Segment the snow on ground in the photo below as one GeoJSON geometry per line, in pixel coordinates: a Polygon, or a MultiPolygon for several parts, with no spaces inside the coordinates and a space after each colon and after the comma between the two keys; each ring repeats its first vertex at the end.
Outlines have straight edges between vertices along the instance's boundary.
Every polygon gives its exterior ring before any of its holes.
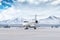
{"type": "Polygon", "coordinates": [[[0,28],[0,40],[60,40],[60,28],[51,28],[45,27],[47,28],[44,27],[38,28],[35,30],[32,28],[31,28],[27,30],[26,30],[23,28],[16,28],[12,27],[14,28],[0,28]]]}

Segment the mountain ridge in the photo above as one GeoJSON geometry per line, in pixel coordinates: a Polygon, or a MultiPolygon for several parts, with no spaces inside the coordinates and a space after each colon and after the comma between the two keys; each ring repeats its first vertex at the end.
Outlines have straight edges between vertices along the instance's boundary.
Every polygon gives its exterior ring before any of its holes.
{"type": "MultiPolygon", "coordinates": [[[[39,23],[60,23],[60,18],[53,16],[49,16],[48,18],[42,19],[39,20],[39,23]]],[[[8,24],[10,23],[13,24],[11,23],[16,24],[14,23],[18,24],[24,21],[24,19],[22,18],[17,18],[9,20],[0,21],[0,25],[2,23],[7,23],[8,24]]]]}

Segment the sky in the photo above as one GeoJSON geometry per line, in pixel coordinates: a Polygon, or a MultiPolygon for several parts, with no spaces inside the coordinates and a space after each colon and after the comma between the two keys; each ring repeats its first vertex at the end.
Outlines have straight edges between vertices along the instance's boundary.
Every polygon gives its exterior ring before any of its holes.
{"type": "Polygon", "coordinates": [[[14,19],[18,17],[19,19],[19,17],[26,18],[27,20],[28,16],[30,18],[34,18],[34,15],[37,14],[38,18],[41,19],[45,18],[49,16],[55,16],[60,17],[60,0],[0,0],[0,21],[5,20],[14,19]]]}

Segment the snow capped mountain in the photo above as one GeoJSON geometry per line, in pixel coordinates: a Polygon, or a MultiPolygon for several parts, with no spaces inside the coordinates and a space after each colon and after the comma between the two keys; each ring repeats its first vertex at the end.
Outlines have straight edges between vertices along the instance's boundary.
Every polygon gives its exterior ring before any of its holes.
{"type": "Polygon", "coordinates": [[[48,18],[42,19],[41,19],[39,23],[46,24],[60,24],[60,18],[53,16],[49,16],[48,18]]]}
{"type": "Polygon", "coordinates": [[[17,18],[19,17],[7,20],[0,21],[0,24],[21,24],[26,20],[27,22],[27,20],[23,18],[17,18]]]}
{"type": "Polygon", "coordinates": [[[23,19],[16,18],[15,19],[7,21],[8,25],[9,23],[12,24],[19,24],[23,21],[20,21],[23,19]]]}
{"type": "Polygon", "coordinates": [[[55,20],[56,18],[56,20],[60,19],[60,18],[54,16],[50,16],[46,19],[51,19],[55,20]]]}
{"type": "MultiPolygon", "coordinates": [[[[49,17],[44,19],[40,19],[39,22],[41,24],[60,24],[60,18],[53,16],[49,16],[49,17]]],[[[0,24],[19,24],[24,23],[22,22],[26,19],[22,18],[16,18],[14,19],[1,21],[0,20],[0,24]]]]}

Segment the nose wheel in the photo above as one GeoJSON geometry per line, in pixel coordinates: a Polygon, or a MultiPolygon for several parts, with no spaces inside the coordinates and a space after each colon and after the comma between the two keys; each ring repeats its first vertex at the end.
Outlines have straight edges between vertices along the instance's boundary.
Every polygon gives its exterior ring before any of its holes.
{"type": "Polygon", "coordinates": [[[33,28],[36,29],[36,27],[33,28]]]}
{"type": "Polygon", "coordinates": [[[24,28],[27,29],[28,29],[28,27],[24,28]]]}
{"type": "MultiPolygon", "coordinates": [[[[27,26],[25,29],[29,29],[27,26]]],[[[36,27],[33,28],[36,29],[36,27]]]]}

